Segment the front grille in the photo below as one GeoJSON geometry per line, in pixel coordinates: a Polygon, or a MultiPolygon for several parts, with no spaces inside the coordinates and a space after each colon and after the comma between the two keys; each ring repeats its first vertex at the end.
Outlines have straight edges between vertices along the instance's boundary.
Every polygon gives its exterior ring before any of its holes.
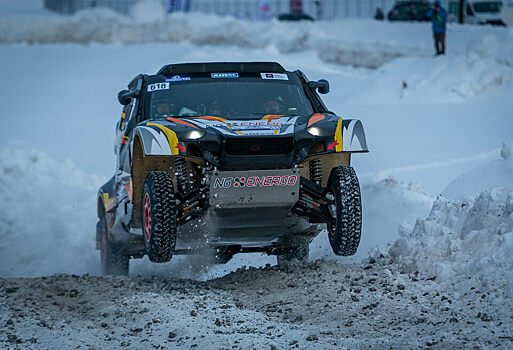
{"type": "Polygon", "coordinates": [[[230,155],[269,155],[288,154],[292,152],[293,148],[293,138],[263,137],[258,138],[230,138],[226,140],[225,147],[226,153],[230,155]]]}

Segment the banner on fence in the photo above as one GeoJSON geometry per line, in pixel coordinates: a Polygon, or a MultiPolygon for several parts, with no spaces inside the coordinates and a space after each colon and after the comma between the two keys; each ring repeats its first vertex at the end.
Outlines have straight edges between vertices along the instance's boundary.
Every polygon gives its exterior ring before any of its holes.
{"type": "Polygon", "coordinates": [[[188,12],[190,8],[190,0],[167,0],[166,3],[166,10],[168,13],[175,12],[188,12]]]}
{"type": "Polygon", "coordinates": [[[303,12],[302,5],[302,0],[290,0],[290,12],[293,13],[301,13],[303,12]]]}

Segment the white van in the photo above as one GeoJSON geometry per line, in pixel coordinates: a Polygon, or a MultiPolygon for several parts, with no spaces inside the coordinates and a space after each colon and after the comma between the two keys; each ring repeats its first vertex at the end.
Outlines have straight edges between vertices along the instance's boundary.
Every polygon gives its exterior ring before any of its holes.
{"type": "Polygon", "coordinates": [[[513,0],[504,0],[501,12],[501,17],[504,23],[508,26],[513,26],[513,0]]]}
{"type": "MultiPolygon", "coordinates": [[[[466,0],[464,3],[463,19],[464,23],[477,24],[505,25],[505,24],[501,16],[501,10],[504,4],[504,1],[496,0],[466,0]]],[[[459,5],[460,1],[456,0],[446,0],[441,3],[446,6],[448,13],[448,20],[451,22],[457,22],[459,17],[459,5]]],[[[505,0],[509,3],[513,3],[513,0],[505,0]]]]}

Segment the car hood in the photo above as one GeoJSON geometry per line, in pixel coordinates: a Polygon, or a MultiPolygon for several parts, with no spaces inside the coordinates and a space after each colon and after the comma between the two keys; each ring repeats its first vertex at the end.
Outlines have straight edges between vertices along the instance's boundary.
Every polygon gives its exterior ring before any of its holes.
{"type": "Polygon", "coordinates": [[[294,133],[295,125],[299,122],[300,116],[271,115],[267,115],[259,119],[237,120],[226,119],[221,117],[209,116],[204,116],[184,118],[180,118],[179,121],[184,121],[203,129],[213,129],[219,133],[228,136],[238,137],[249,136],[264,136],[285,135],[294,133]]]}

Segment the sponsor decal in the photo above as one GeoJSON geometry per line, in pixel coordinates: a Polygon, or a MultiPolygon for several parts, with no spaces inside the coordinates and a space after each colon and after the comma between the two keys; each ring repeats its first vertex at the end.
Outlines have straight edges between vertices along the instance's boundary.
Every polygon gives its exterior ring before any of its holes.
{"type": "Polygon", "coordinates": [[[287,74],[281,73],[260,73],[262,79],[271,80],[289,80],[287,74]]]}
{"type": "Polygon", "coordinates": [[[222,127],[226,127],[237,133],[241,135],[275,135],[279,133],[281,127],[294,125],[294,123],[287,122],[283,122],[268,120],[257,120],[253,121],[234,122],[228,121],[225,125],[219,124],[215,124],[212,126],[218,128],[222,127]]]}
{"type": "Polygon", "coordinates": [[[235,130],[250,130],[259,129],[261,130],[270,129],[274,127],[278,127],[285,126],[294,125],[294,123],[288,122],[271,121],[263,120],[255,120],[257,121],[237,122],[233,122],[229,121],[225,124],[215,124],[211,126],[216,127],[222,127],[226,126],[235,130]]]}
{"type": "Polygon", "coordinates": [[[186,151],[186,147],[177,143],[176,147],[181,153],[185,153],[186,151]]]}
{"type": "Polygon", "coordinates": [[[163,83],[157,83],[151,84],[147,86],[147,91],[150,92],[161,90],[166,90],[170,88],[170,86],[169,82],[165,82],[163,83]]]}
{"type": "Polygon", "coordinates": [[[239,76],[239,74],[237,73],[211,73],[211,77],[214,78],[238,78],[239,76]]]}
{"type": "Polygon", "coordinates": [[[175,75],[173,76],[167,76],[163,79],[167,82],[171,82],[186,81],[190,81],[191,79],[190,75],[175,75]]]}
{"type": "Polygon", "coordinates": [[[257,187],[263,187],[286,186],[295,186],[298,180],[298,175],[285,175],[283,176],[263,176],[259,177],[255,176],[247,177],[236,177],[216,178],[214,184],[214,188],[226,188],[257,187]]]}
{"type": "Polygon", "coordinates": [[[272,118],[261,120],[262,119],[244,120],[230,120],[217,117],[201,116],[199,117],[191,117],[186,120],[202,127],[210,126],[223,134],[236,136],[239,135],[243,136],[246,135],[281,135],[288,134],[293,132],[295,123],[298,117],[292,117],[272,118]]]}
{"type": "Polygon", "coordinates": [[[333,142],[328,144],[328,150],[330,150],[335,151],[336,147],[338,144],[338,143],[336,140],[334,141],[333,142]]]}

